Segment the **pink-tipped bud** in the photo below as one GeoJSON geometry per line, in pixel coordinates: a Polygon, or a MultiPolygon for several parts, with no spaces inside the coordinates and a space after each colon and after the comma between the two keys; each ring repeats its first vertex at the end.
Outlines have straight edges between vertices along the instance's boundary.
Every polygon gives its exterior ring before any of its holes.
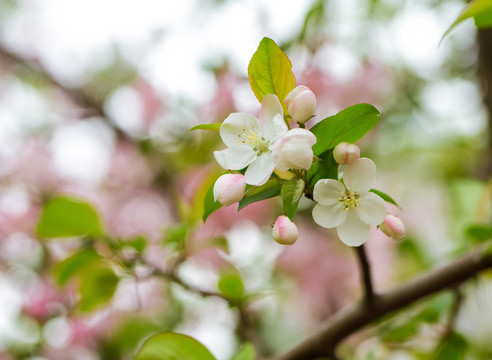
{"type": "Polygon", "coordinates": [[[403,222],[397,217],[393,215],[387,214],[383,222],[379,225],[379,229],[386,235],[396,240],[400,240],[404,236],[406,231],[403,222]]]}
{"type": "Polygon", "coordinates": [[[296,226],[286,215],[280,215],[277,219],[273,227],[272,233],[274,240],[280,244],[287,245],[291,245],[295,243],[298,237],[298,231],[296,226]]]}
{"type": "Polygon", "coordinates": [[[335,147],[333,151],[333,155],[335,160],[338,164],[343,165],[348,164],[353,161],[360,158],[360,150],[358,146],[354,144],[351,144],[347,142],[341,142],[335,147]]]}
{"type": "Polygon", "coordinates": [[[285,104],[287,108],[289,114],[294,121],[298,123],[304,123],[310,119],[313,115],[316,109],[316,97],[314,93],[306,86],[300,85],[294,89],[286,96],[285,100],[285,104]]]}
{"type": "Polygon", "coordinates": [[[244,196],[245,189],[246,185],[244,176],[240,174],[224,174],[218,178],[214,186],[213,192],[215,201],[219,201],[224,206],[230,205],[236,203],[241,200],[244,196]]]}

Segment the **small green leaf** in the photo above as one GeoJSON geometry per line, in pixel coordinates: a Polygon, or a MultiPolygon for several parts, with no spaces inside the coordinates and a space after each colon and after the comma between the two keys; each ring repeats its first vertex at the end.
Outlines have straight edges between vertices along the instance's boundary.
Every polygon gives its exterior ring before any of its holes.
{"type": "Polygon", "coordinates": [[[308,183],[313,190],[315,185],[320,179],[338,179],[338,165],[334,159],[333,154],[333,148],[318,155],[319,161],[313,163],[311,167],[307,172],[307,179],[308,183]]]}
{"type": "Polygon", "coordinates": [[[234,268],[228,268],[223,270],[222,270],[219,277],[218,286],[219,291],[228,298],[237,301],[242,299],[244,295],[244,286],[242,278],[238,271],[234,268]]]}
{"type": "Polygon", "coordinates": [[[313,147],[314,156],[318,156],[325,151],[334,147],[339,143],[345,141],[350,143],[354,143],[360,139],[376,125],[380,118],[380,112],[372,105],[363,103],[351,106],[330,117],[326,118],[312,127],[311,130],[318,140],[313,147]]]}
{"type": "Polygon", "coordinates": [[[270,179],[264,184],[260,186],[252,186],[247,189],[244,197],[239,203],[238,211],[240,210],[249,204],[270,198],[280,195],[282,184],[282,182],[277,179],[270,179]]]}
{"type": "Polygon", "coordinates": [[[465,20],[469,18],[474,17],[476,26],[480,28],[486,28],[492,26],[492,1],[488,0],[475,0],[468,4],[465,8],[457,18],[446,31],[442,36],[441,41],[450,33],[452,29],[465,20]]]}
{"type": "Polygon", "coordinates": [[[248,72],[250,84],[253,91],[258,100],[262,102],[264,95],[269,94],[276,94],[285,110],[284,100],[286,96],[295,86],[295,78],[291,69],[292,65],[289,59],[285,54],[272,39],[265,37],[261,41],[257,50],[253,56],[248,67],[248,72]]]}
{"type": "Polygon", "coordinates": [[[433,358],[435,360],[461,360],[465,359],[465,356],[468,349],[468,343],[465,338],[461,335],[455,332],[451,332],[444,338],[442,340],[435,352],[433,358]]]}
{"type": "Polygon", "coordinates": [[[59,196],[48,201],[43,207],[37,229],[39,235],[46,238],[59,237],[78,236],[82,235],[99,236],[103,234],[101,223],[99,216],[95,209],[89,203],[77,198],[66,196],[59,196]]]}
{"type": "Polygon", "coordinates": [[[154,335],[147,339],[142,345],[134,357],[135,360],[216,360],[215,358],[206,347],[192,337],[186,335],[170,332],[163,332],[154,335]]]}
{"type": "Polygon", "coordinates": [[[176,249],[180,250],[184,248],[186,240],[190,226],[188,223],[180,223],[168,226],[165,230],[164,243],[166,245],[170,245],[176,249]]]}
{"type": "Polygon", "coordinates": [[[296,212],[298,205],[298,203],[304,192],[305,183],[302,179],[298,179],[294,178],[284,183],[281,189],[281,196],[283,204],[285,214],[292,220],[296,212]]]}
{"type": "Polygon", "coordinates": [[[231,359],[232,360],[255,360],[256,358],[256,351],[254,347],[251,343],[245,343],[231,359]]]}
{"type": "Polygon", "coordinates": [[[200,124],[190,128],[190,131],[197,130],[202,130],[219,131],[220,129],[221,123],[213,123],[211,124],[200,124]]]}
{"type": "Polygon", "coordinates": [[[93,267],[86,271],[82,277],[79,286],[79,292],[81,297],[79,301],[78,306],[81,312],[90,312],[104,305],[111,300],[112,297],[116,290],[119,280],[118,276],[110,268],[102,267],[93,267]]]}
{"type": "Polygon", "coordinates": [[[492,224],[475,224],[467,227],[465,231],[466,235],[470,238],[475,242],[478,243],[482,243],[488,240],[492,239],[492,224]]]}
{"type": "Polygon", "coordinates": [[[140,254],[144,251],[147,245],[147,239],[142,236],[138,236],[134,238],[123,242],[123,244],[132,248],[135,249],[136,252],[140,254]]]}
{"type": "Polygon", "coordinates": [[[92,249],[85,249],[77,252],[55,265],[54,270],[55,280],[58,285],[63,286],[74,276],[79,274],[98,264],[101,260],[101,256],[97,252],[92,249]]]}
{"type": "Polygon", "coordinates": [[[204,209],[202,218],[204,223],[208,217],[215,211],[222,207],[222,206],[219,201],[215,201],[214,199],[213,190],[215,183],[215,181],[210,187],[207,192],[204,199],[204,209]]]}
{"type": "Polygon", "coordinates": [[[384,200],[399,207],[400,207],[393,198],[388,195],[385,193],[379,190],[375,189],[371,189],[370,192],[372,192],[379,196],[384,200]]]}

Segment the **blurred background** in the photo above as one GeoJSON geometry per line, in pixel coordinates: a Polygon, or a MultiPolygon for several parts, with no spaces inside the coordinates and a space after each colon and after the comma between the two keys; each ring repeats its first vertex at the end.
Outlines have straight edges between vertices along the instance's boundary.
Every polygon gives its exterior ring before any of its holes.
{"type": "MultiPolygon", "coordinates": [[[[342,244],[332,231],[316,227],[310,216],[313,203],[304,198],[295,219],[301,236],[290,248],[273,242],[270,227],[281,211],[278,199],[254,203],[238,213],[236,205],[220,209],[203,224],[200,219],[205,192],[221,172],[212,155],[223,146],[217,132],[188,131],[193,125],[223,121],[231,111],[258,113],[260,107],[248,84],[247,65],[263,36],[272,37],[291,59],[297,83],[310,87],[317,95],[317,114],[308,126],[353,104],[367,102],[377,107],[384,115],[375,129],[359,143],[363,155],[374,159],[378,167],[378,188],[391,195],[402,207],[389,209],[405,221],[408,236],[398,244],[374,229],[367,244],[377,289],[384,290],[473,247],[477,240],[469,226],[490,225],[492,155],[489,141],[492,100],[487,90],[492,84],[492,36],[489,30],[477,31],[471,20],[461,24],[440,42],[443,34],[467,4],[457,0],[327,0],[289,1],[232,0],[128,1],[0,0],[0,309],[0,359],[62,360],[130,359],[142,339],[157,331],[172,330],[192,335],[205,344],[219,360],[229,359],[242,343],[250,340],[268,356],[283,352],[312,332],[320,322],[361,295],[354,251],[342,244]],[[39,213],[46,201],[58,194],[70,194],[89,201],[102,216],[108,236],[119,241],[141,241],[138,265],[134,257],[135,246],[116,256],[106,245],[95,243],[95,250],[114,266],[120,282],[109,302],[87,312],[77,311],[78,289],[74,280],[61,287],[55,281],[57,265],[79,250],[85,241],[79,238],[45,240],[36,234],[39,213]],[[223,269],[235,269],[251,299],[246,318],[219,297],[202,296],[172,281],[148,275],[150,266],[164,269],[174,266],[181,280],[206,291],[215,291],[223,269]],[[126,268],[118,262],[128,254],[130,263],[126,268]]],[[[341,350],[348,359],[424,359],[437,347],[451,320],[469,359],[490,359],[492,287],[487,277],[462,289],[467,296],[459,304],[459,312],[453,315],[454,296],[446,293],[419,304],[345,341],[341,350]]]]}

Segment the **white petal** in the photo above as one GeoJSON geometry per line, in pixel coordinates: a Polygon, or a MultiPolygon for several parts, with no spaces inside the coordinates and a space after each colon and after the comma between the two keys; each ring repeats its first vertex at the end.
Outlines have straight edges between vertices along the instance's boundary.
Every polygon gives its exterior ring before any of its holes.
{"type": "Polygon", "coordinates": [[[378,225],[382,223],[387,213],[385,202],[382,198],[372,192],[368,192],[360,196],[360,201],[358,209],[356,211],[361,220],[367,224],[372,225],[378,225]]]}
{"type": "Polygon", "coordinates": [[[353,209],[348,214],[347,218],[344,223],[337,228],[337,232],[339,237],[342,242],[349,246],[357,247],[363,244],[369,237],[370,225],[362,222],[353,209]]]}
{"type": "Polygon", "coordinates": [[[376,182],[376,166],[373,161],[367,158],[361,158],[351,162],[350,164],[345,167],[343,175],[343,179],[345,184],[347,188],[360,193],[369,191],[376,182]]]}
{"type": "Polygon", "coordinates": [[[305,129],[299,128],[295,128],[290,130],[283,136],[288,137],[298,138],[302,139],[311,145],[311,146],[315,144],[317,140],[315,135],[310,131],[305,129]]]}
{"type": "Polygon", "coordinates": [[[272,140],[281,135],[287,132],[288,129],[284,121],[283,117],[284,117],[282,105],[280,103],[277,96],[273,94],[266,94],[263,99],[259,117],[263,130],[264,137],[269,140],[272,140]]]}
{"type": "Polygon", "coordinates": [[[327,205],[317,204],[313,209],[312,215],[315,222],[319,225],[326,228],[331,228],[339,226],[346,220],[347,216],[347,212],[343,210],[339,204],[327,205]]]}
{"type": "Polygon", "coordinates": [[[332,179],[322,179],[317,182],[314,188],[313,195],[314,200],[323,205],[332,205],[338,203],[339,199],[345,193],[345,189],[344,185],[340,182],[336,180],[332,179]]]}
{"type": "Polygon", "coordinates": [[[224,143],[229,147],[236,146],[242,144],[248,144],[248,140],[252,140],[256,137],[261,138],[262,134],[258,119],[253,115],[246,113],[231,113],[224,121],[220,127],[220,135],[224,143]]]}
{"type": "Polygon", "coordinates": [[[268,180],[272,173],[275,167],[271,153],[268,152],[261,155],[255,160],[250,164],[245,174],[245,179],[247,184],[254,185],[258,186],[264,184],[268,180]]]}
{"type": "Polygon", "coordinates": [[[214,152],[214,155],[217,161],[222,168],[232,170],[238,170],[242,169],[247,166],[255,160],[257,156],[253,149],[247,146],[237,146],[235,147],[231,147],[224,150],[214,152]]]}

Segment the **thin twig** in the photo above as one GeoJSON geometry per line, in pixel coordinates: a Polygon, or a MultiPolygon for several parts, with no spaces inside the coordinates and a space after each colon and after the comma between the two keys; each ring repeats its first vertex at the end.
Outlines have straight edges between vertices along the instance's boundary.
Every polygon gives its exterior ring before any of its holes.
{"type": "Polygon", "coordinates": [[[364,245],[360,245],[362,246],[356,247],[356,250],[358,257],[362,283],[364,290],[364,300],[367,305],[372,306],[375,296],[369,262],[365,250],[364,245]]]}

